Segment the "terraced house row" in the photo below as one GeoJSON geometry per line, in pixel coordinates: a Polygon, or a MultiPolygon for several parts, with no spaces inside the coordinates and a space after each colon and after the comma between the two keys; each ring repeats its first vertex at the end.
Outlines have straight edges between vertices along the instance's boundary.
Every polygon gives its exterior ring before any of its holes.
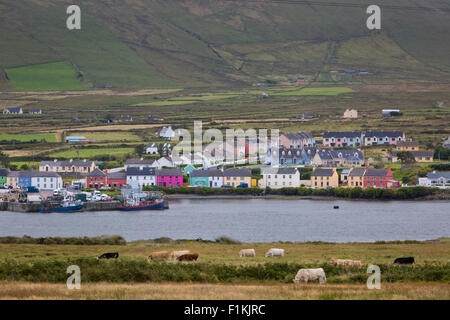
{"type": "Polygon", "coordinates": [[[247,169],[228,169],[224,170],[212,169],[208,169],[206,170],[194,170],[190,172],[189,177],[190,181],[190,185],[194,187],[209,187],[213,188],[230,187],[241,187],[246,188],[252,186],[252,177],[251,170],[247,169]]]}
{"type": "Polygon", "coordinates": [[[405,136],[404,132],[398,131],[387,131],[381,130],[379,131],[373,131],[361,132],[357,131],[347,132],[325,132],[323,136],[323,145],[329,147],[357,147],[361,146],[382,145],[388,144],[392,145],[396,145],[400,142],[405,140],[405,136]]]}

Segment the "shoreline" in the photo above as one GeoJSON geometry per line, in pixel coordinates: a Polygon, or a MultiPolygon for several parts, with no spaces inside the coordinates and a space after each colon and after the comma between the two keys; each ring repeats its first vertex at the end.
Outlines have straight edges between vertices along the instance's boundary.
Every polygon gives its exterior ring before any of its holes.
{"type": "Polygon", "coordinates": [[[169,200],[174,200],[189,199],[198,200],[211,199],[209,200],[226,199],[246,200],[253,199],[276,200],[314,200],[335,201],[339,200],[344,201],[380,201],[384,202],[391,201],[450,201],[450,195],[445,194],[431,195],[424,197],[415,198],[411,199],[382,199],[378,198],[374,199],[366,198],[349,198],[330,196],[318,196],[310,195],[306,196],[292,195],[282,195],[270,194],[262,196],[257,196],[246,194],[242,195],[236,194],[210,195],[188,194],[180,194],[166,194],[165,197],[169,200]]]}

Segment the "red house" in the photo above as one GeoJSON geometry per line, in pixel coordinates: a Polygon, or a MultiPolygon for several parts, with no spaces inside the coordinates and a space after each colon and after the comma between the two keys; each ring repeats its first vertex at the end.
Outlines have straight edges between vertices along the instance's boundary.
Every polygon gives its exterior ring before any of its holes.
{"type": "Polygon", "coordinates": [[[364,174],[363,181],[363,188],[367,188],[371,187],[378,188],[392,188],[399,187],[399,181],[394,180],[392,172],[390,168],[385,169],[367,169],[364,174]]]}
{"type": "Polygon", "coordinates": [[[107,186],[107,171],[106,173],[97,168],[95,170],[90,173],[86,176],[86,188],[97,189],[99,189],[104,186],[107,186]]]}
{"type": "Polygon", "coordinates": [[[107,183],[109,187],[119,189],[126,186],[127,184],[127,177],[125,172],[112,172],[107,175],[107,183]]]}

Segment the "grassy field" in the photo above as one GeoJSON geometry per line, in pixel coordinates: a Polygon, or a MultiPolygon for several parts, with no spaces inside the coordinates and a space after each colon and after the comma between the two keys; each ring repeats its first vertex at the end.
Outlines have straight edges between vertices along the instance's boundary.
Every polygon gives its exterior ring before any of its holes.
{"type": "Polygon", "coordinates": [[[61,299],[146,299],[158,299],[169,300],[186,299],[201,300],[205,299],[216,300],[298,300],[327,300],[368,299],[372,300],[383,299],[392,300],[417,299],[426,300],[430,299],[449,300],[450,296],[449,285],[445,283],[427,283],[423,282],[403,283],[383,283],[380,290],[368,290],[365,285],[335,284],[320,285],[316,284],[252,285],[201,284],[183,283],[172,284],[168,283],[123,283],[119,284],[105,283],[81,283],[81,290],[68,290],[65,284],[43,283],[36,283],[9,281],[0,283],[0,299],[50,299],[54,300],[61,299]]]}
{"type": "Polygon", "coordinates": [[[22,142],[29,142],[33,140],[40,141],[44,139],[45,139],[46,142],[56,142],[56,139],[55,134],[49,133],[43,133],[39,134],[0,134],[0,141],[10,141],[14,140],[22,142]]]}
{"type": "Polygon", "coordinates": [[[78,81],[76,77],[76,73],[72,65],[68,62],[54,62],[56,63],[51,63],[32,65],[21,67],[5,69],[12,84],[17,90],[33,90],[37,91],[46,90],[82,90],[86,87],[78,81]]]}
{"type": "Polygon", "coordinates": [[[132,132],[115,131],[105,132],[93,132],[84,131],[80,132],[71,132],[66,135],[69,136],[83,136],[90,140],[111,141],[139,141],[142,139],[141,138],[132,132]]]}
{"type": "Polygon", "coordinates": [[[345,93],[353,92],[353,90],[349,88],[345,87],[318,87],[316,88],[306,88],[298,90],[290,90],[282,92],[277,92],[271,93],[271,95],[288,96],[334,96],[345,93]]]}
{"type": "Polygon", "coordinates": [[[95,148],[91,149],[79,149],[78,155],[76,150],[56,152],[49,155],[50,157],[61,158],[88,158],[100,155],[111,155],[120,156],[128,154],[133,152],[135,150],[132,148],[95,148]]]}
{"type": "Polygon", "coordinates": [[[33,244],[0,244],[0,299],[204,299],[449,299],[448,271],[450,240],[443,238],[438,240],[426,242],[350,243],[345,244],[325,243],[259,243],[231,244],[190,240],[159,240],[131,242],[125,245],[79,245],[33,244]],[[365,285],[368,276],[365,268],[337,268],[327,264],[331,258],[360,259],[365,265],[376,264],[382,268],[381,290],[368,290],[365,285]],[[147,257],[152,251],[189,250],[200,254],[199,261],[192,263],[166,262],[147,262],[147,257]],[[295,285],[291,282],[299,267],[319,267],[325,268],[328,282],[325,286],[316,283],[295,285]],[[65,268],[71,264],[80,265],[82,277],[82,290],[68,291],[65,286],[65,268]],[[416,266],[392,266],[392,261],[399,256],[415,256],[416,266]],[[287,255],[283,258],[264,258],[264,252],[271,247],[284,248],[287,255]],[[120,256],[117,261],[102,261],[95,258],[102,253],[119,251],[120,256]],[[255,248],[257,258],[239,258],[238,251],[244,248],[255,248]]]}

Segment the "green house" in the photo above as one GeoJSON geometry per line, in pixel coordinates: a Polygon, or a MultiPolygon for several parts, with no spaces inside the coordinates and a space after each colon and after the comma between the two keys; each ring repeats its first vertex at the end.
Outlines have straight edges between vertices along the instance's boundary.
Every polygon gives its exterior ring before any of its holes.
{"type": "Polygon", "coordinates": [[[190,175],[195,169],[196,171],[196,168],[189,164],[189,165],[186,166],[183,171],[183,175],[190,175]]]}
{"type": "Polygon", "coordinates": [[[191,172],[190,177],[190,184],[191,186],[202,187],[209,187],[209,178],[208,171],[204,170],[195,170],[191,172]]]}
{"type": "Polygon", "coordinates": [[[8,170],[3,168],[0,168],[0,185],[3,185],[7,183],[7,180],[8,170]]]}

